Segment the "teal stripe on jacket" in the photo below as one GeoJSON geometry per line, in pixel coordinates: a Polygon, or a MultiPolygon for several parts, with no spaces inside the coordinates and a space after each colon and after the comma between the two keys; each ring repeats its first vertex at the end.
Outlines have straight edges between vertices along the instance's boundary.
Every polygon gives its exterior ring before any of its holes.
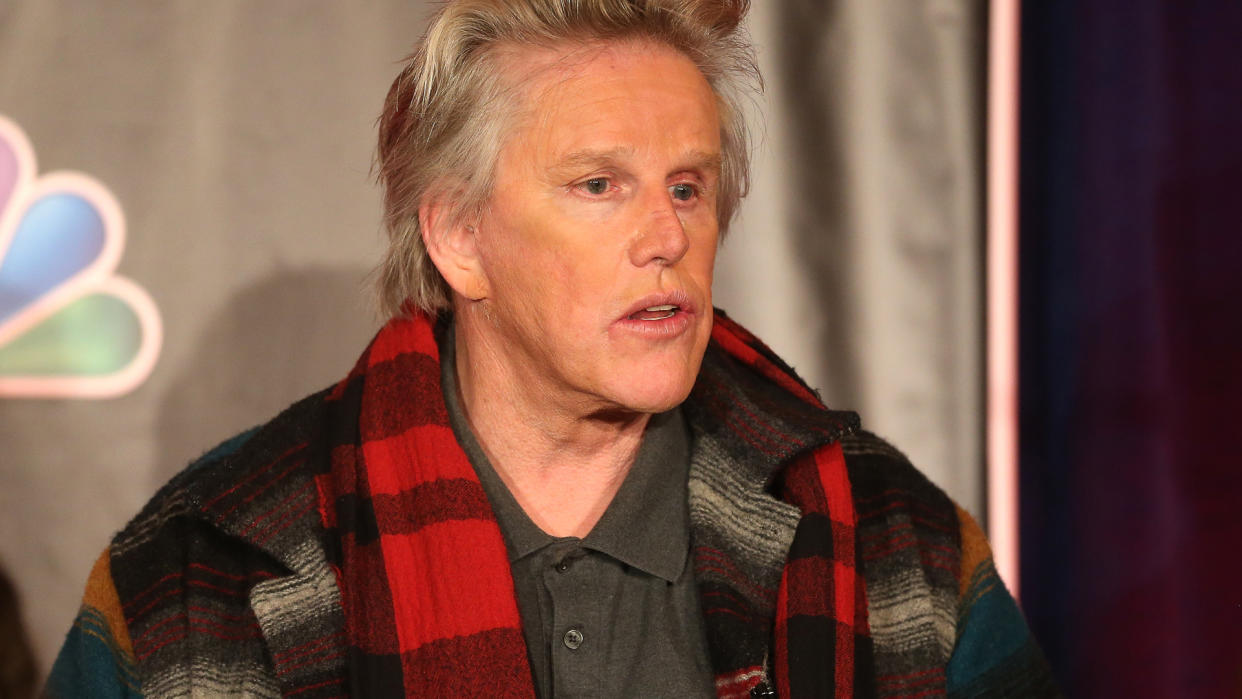
{"type": "Polygon", "coordinates": [[[132,661],[122,650],[112,634],[102,613],[92,607],[83,605],[53,666],[43,695],[52,698],[102,697],[139,698],[143,697],[132,661]]]}

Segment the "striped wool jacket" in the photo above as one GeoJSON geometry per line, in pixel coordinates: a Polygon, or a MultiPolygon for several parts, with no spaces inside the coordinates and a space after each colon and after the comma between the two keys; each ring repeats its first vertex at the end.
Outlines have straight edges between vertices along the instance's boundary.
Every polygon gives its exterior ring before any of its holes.
{"type": "MultiPolygon", "coordinates": [[[[857,522],[849,548],[865,583],[857,595],[866,621],[853,627],[849,694],[860,696],[1056,696],[1049,672],[1018,608],[995,574],[986,540],[973,519],[926,479],[895,448],[859,428],[857,415],[824,409],[790,368],[751,335],[720,313],[698,380],[683,409],[693,437],[689,499],[696,575],[720,697],[770,689],[774,644],[785,655],[781,688],[795,696],[833,695],[833,649],[799,645],[795,629],[774,630],[778,594],[797,551],[833,543],[816,541],[804,511],[772,494],[792,464],[830,450],[843,455],[857,522]]],[[[318,477],[328,471],[343,423],[340,398],[360,383],[357,368],[350,380],[298,402],[272,421],[227,441],[200,458],[162,489],[101,555],[90,576],[83,605],[48,679],[47,696],[344,696],[358,667],[342,602],[339,544],[325,526],[318,477]]],[[[531,695],[530,687],[509,687],[504,676],[478,680],[495,670],[484,657],[457,657],[460,668],[419,669],[425,695],[531,695]]],[[[432,404],[441,400],[435,351],[401,364],[432,404]]],[[[431,337],[431,321],[417,317],[396,328],[431,337]]]]}

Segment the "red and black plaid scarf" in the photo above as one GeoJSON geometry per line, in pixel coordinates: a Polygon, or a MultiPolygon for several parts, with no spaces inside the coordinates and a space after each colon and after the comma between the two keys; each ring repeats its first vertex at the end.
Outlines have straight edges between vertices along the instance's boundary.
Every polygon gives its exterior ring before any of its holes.
{"type": "MultiPolygon", "coordinates": [[[[321,517],[329,535],[328,555],[340,585],[349,643],[349,689],[352,696],[532,696],[533,686],[506,550],[498,525],[477,476],[451,430],[440,384],[439,354],[431,320],[423,317],[393,321],[382,329],[349,376],[331,392],[330,471],[317,477],[321,517]]],[[[857,686],[856,640],[867,636],[865,592],[855,555],[856,518],[840,445],[834,443],[794,458],[781,479],[781,496],[803,512],[775,599],[775,619],[756,622],[775,631],[769,661],[780,695],[854,697],[857,686]]],[[[718,315],[712,341],[728,355],[807,404],[819,406],[817,399],[760,343],[725,317],[718,315]]],[[[767,673],[761,661],[741,667],[714,659],[720,696],[744,695],[767,673]]],[[[706,618],[730,612],[729,595],[703,596],[706,618]]],[[[702,560],[696,551],[696,568],[723,565],[720,560],[702,560]]]]}

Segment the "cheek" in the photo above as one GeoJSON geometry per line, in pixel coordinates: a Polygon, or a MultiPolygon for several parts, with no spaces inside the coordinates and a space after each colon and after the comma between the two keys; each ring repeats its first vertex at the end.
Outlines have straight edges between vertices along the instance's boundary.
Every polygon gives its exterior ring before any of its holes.
{"type": "Polygon", "coordinates": [[[710,239],[706,240],[698,247],[696,260],[709,280],[712,276],[714,271],[714,263],[718,247],[718,240],[714,235],[710,239]]]}
{"type": "Polygon", "coordinates": [[[714,263],[718,248],[719,239],[714,227],[709,230],[705,231],[695,239],[688,254],[688,266],[692,269],[695,276],[704,280],[709,288],[714,272],[714,263]]]}
{"type": "Polygon", "coordinates": [[[564,257],[546,250],[529,251],[525,258],[513,260],[508,266],[508,271],[511,276],[508,291],[510,298],[506,299],[506,305],[519,310],[520,314],[532,319],[543,330],[553,334],[556,327],[563,327],[571,319],[584,313],[589,306],[584,288],[582,271],[564,257]]]}
{"type": "Polygon", "coordinates": [[[493,292],[499,299],[513,304],[539,287],[540,281],[546,277],[552,255],[520,226],[492,227],[489,235],[480,246],[480,256],[484,271],[492,283],[493,292]]]}

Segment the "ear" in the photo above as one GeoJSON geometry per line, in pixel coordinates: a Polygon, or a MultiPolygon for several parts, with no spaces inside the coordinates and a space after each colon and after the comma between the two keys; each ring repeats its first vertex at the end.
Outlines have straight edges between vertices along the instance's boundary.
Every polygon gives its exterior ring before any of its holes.
{"type": "Polygon", "coordinates": [[[428,198],[419,208],[420,233],[431,260],[450,287],[458,294],[472,301],[482,300],[490,295],[490,286],[479,256],[476,228],[465,221],[454,222],[451,209],[442,196],[428,198]]]}

